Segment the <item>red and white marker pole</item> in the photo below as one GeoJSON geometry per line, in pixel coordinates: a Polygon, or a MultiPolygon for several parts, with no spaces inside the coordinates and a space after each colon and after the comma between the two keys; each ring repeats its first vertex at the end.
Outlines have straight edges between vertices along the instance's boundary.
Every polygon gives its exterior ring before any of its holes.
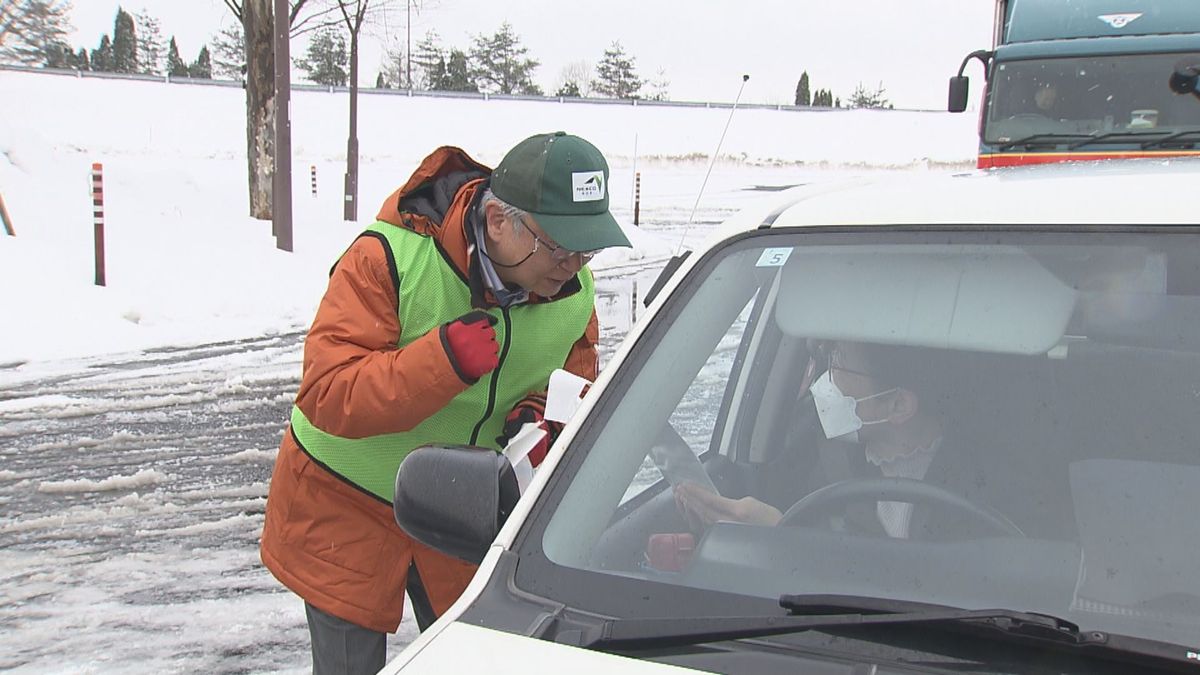
{"type": "Polygon", "coordinates": [[[640,213],[640,172],[635,172],[635,195],[634,206],[633,223],[636,227],[639,225],[640,213]]]}
{"type": "Polygon", "coordinates": [[[91,172],[92,180],[93,213],[94,231],[95,261],[95,285],[106,286],[105,273],[104,248],[104,225],[102,175],[102,163],[93,163],[91,172]]]}

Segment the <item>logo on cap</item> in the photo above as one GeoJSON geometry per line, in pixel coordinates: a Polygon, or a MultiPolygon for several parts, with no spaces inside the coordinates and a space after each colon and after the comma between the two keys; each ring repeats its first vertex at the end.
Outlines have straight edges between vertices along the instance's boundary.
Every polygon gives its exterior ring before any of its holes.
{"type": "Polygon", "coordinates": [[[587,172],[572,172],[572,202],[578,202],[599,201],[605,198],[604,176],[602,171],[591,171],[587,172]]]}

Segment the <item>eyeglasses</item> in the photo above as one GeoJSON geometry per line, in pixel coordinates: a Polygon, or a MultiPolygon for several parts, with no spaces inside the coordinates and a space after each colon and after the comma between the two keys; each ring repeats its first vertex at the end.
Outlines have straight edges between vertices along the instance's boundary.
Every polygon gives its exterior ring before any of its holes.
{"type": "Polygon", "coordinates": [[[579,256],[582,264],[587,264],[599,251],[599,249],[587,251],[573,251],[560,246],[553,245],[539,238],[525,221],[524,217],[517,217],[518,222],[529,232],[534,239],[534,246],[529,255],[531,256],[539,250],[539,246],[543,246],[553,260],[558,263],[564,262],[573,256],[579,256]]]}
{"type": "Polygon", "coordinates": [[[844,366],[844,354],[833,341],[817,340],[808,340],[809,357],[802,378],[802,391],[806,391],[808,387],[819,376],[825,372],[834,370],[847,373],[874,380],[875,375],[844,366]]]}

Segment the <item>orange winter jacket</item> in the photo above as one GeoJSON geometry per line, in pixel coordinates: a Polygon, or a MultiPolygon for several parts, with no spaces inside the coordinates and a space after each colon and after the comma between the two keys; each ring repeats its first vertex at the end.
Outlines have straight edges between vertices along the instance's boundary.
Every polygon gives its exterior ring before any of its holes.
{"type": "MultiPolygon", "coordinates": [[[[474,573],[474,565],[444,556],[408,538],[394,522],[391,504],[343,480],[306,453],[288,429],[284,434],[272,474],[260,551],[264,564],[284,585],[321,610],[371,630],[394,633],[402,617],[404,586],[409,567],[415,562],[435,613],[441,614],[456,600],[474,573]]],[[[375,235],[359,237],[337,262],[305,342],[302,379],[295,403],[309,420],[328,433],[351,439],[400,432],[415,426],[469,386],[457,375],[435,330],[400,350],[396,346],[399,338],[398,297],[385,243],[375,235]]],[[[491,171],[457,148],[442,147],[425,159],[411,178],[384,201],[378,220],[436,238],[446,260],[471,287],[473,301],[479,308],[495,307],[495,299],[483,288],[466,215],[491,171]]],[[[563,367],[590,380],[596,378],[598,325],[594,309],[585,331],[572,348],[563,367]]],[[[578,281],[566,285],[559,295],[578,291],[578,281]]],[[[531,302],[554,301],[533,296],[531,302]]]]}

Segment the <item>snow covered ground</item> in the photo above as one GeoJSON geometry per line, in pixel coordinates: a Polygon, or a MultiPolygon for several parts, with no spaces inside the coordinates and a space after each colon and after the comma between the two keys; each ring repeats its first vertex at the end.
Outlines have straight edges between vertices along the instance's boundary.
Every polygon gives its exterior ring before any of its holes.
{"type": "MultiPolygon", "coordinates": [[[[0,189],[18,236],[0,236],[0,506],[0,668],[27,672],[302,672],[309,666],[303,608],[257,562],[257,542],[271,463],[299,374],[301,341],[334,258],[374,215],[380,201],[438,144],[458,144],[483,163],[495,164],[509,146],[532,133],[562,128],[590,139],[611,158],[614,211],[636,248],[602,253],[594,260],[606,358],[633,321],[635,289],[646,290],[667,256],[767,189],[875,171],[922,171],[971,166],[975,150],[975,115],[870,111],[797,112],[739,109],[690,226],[687,222],[729,110],[367,96],[360,97],[360,221],[341,221],[347,97],[304,91],[293,96],[295,253],[276,251],[269,223],[246,217],[243,93],[240,89],[85,79],[0,71],[0,89],[7,104],[0,112],[0,189]],[[94,286],[90,182],[91,162],[104,165],[107,287],[94,286]],[[633,171],[641,173],[641,227],[632,227],[633,171]],[[309,167],[317,168],[318,194],[311,194],[309,167]]],[[[415,634],[408,620],[391,642],[393,654],[415,634]]]]}

